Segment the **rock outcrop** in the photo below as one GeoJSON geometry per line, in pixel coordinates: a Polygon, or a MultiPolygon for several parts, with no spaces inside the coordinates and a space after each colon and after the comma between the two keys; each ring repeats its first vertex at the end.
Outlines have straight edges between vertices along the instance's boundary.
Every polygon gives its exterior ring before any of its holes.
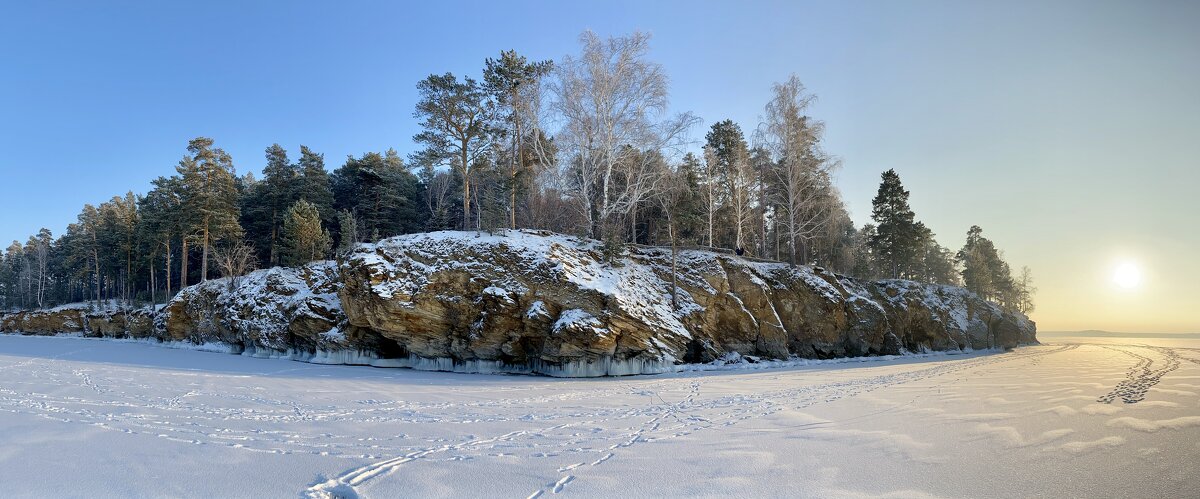
{"type": "Polygon", "coordinates": [[[50,309],[14,312],[0,317],[0,332],[9,333],[18,333],[30,335],[50,335],[64,333],[79,334],[88,332],[86,318],[89,310],[84,304],[74,304],[50,309]]]}
{"type": "Polygon", "coordinates": [[[341,299],[349,325],[375,331],[415,359],[439,359],[440,367],[460,370],[533,372],[556,375],[609,375],[662,372],[681,362],[708,362],[729,353],[778,359],[797,356],[813,358],[889,354],[911,351],[1005,348],[1036,341],[1034,324],[1024,316],[1006,311],[962,289],[896,280],[869,282],[838,275],[822,269],[761,262],[707,251],[682,251],[678,256],[674,304],[670,250],[636,247],[606,263],[597,242],[546,233],[512,231],[501,234],[445,232],[404,236],[358,247],[343,261],[341,299]]]}
{"type": "Polygon", "coordinates": [[[134,338],[148,338],[154,335],[154,312],[149,308],[123,308],[111,301],[99,307],[86,303],[75,303],[48,309],[15,312],[6,314],[0,314],[0,332],[39,335],[75,334],[89,337],[134,338]]]}
{"type": "Polygon", "coordinates": [[[342,329],[344,318],[336,293],[339,286],[337,268],[333,262],[315,262],[299,268],[275,268],[257,271],[233,280],[219,279],[186,288],[176,295],[158,315],[158,334],[165,340],[230,344],[238,351],[246,351],[259,356],[296,356],[298,352],[310,352],[319,349],[343,349],[348,345],[342,329]]]}
{"type": "Polygon", "coordinates": [[[536,373],[560,376],[618,375],[672,371],[681,363],[702,363],[728,357],[787,359],[899,354],[905,352],[1007,348],[1036,341],[1034,324],[1021,314],[1006,311],[961,288],[897,280],[863,281],[824,270],[697,250],[679,251],[673,274],[671,251],[663,248],[633,247],[607,261],[597,242],[533,230],[498,233],[448,232],[407,235],[357,247],[340,262],[318,262],[299,268],[276,268],[255,272],[234,281],[214,280],[184,289],[160,311],[92,312],[72,307],[0,316],[0,331],[33,334],[72,332],[101,336],[153,337],[166,341],[227,344],[234,352],[315,362],[400,366],[451,371],[536,373]]]}

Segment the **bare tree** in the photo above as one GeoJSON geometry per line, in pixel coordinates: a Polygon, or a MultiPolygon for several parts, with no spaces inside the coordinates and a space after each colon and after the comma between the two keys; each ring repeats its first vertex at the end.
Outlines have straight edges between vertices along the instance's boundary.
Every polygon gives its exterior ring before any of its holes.
{"type": "Polygon", "coordinates": [[[1033,284],[1033,279],[1031,269],[1027,266],[1023,266],[1016,283],[1017,299],[1017,308],[1021,313],[1026,314],[1032,313],[1035,309],[1035,305],[1033,301],[1033,295],[1037,293],[1037,288],[1033,284]]]}
{"type": "Polygon", "coordinates": [[[555,138],[556,144],[569,160],[563,167],[569,169],[569,188],[580,203],[589,224],[590,236],[601,239],[605,237],[605,227],[614,216],[627,214],[654,191],[660,177],[645,163],[653,160],[648,151],[664,151],[682,145],[683,134],[697,120],[689,113],[663,119],[668,107],[668,81],[661,65],[644,60],[649,49],[649,35],[638,31],[629,36],[604,39],[587,30],[580,37],[582,52],[578,58],[567,56],[556,68],[557,81],[552,84],[553,106],[563,121],[562,128],[555,138]]]}
{"type": "Polygon", "coordinates": [[[714,235],[716,214],[721,209],[728,191],[722,187],[720,179],[720,170],[715,152],[712,147],[705,145],[703,149],[704,165],[702,180],[702,193],[705,203],[705,211],[707,231],[707,246],[715,247],[714,235]]]}
{"type": "Polygon", "coordinates": [[[214,256],[223,277],[229,278],[229,290],[237,288],[238,278],[254,270],[257,264],[254,248],[246,243],[240,241],[214,251],[214,256]]]}
{"type": "Polygon", "coordinates": [[[839,163],[824,153],[820,146],[824,124],[802,114],[816,97],[806,93],[803,84],[793,74],[786,82],[774,84],[774,96],[765,108],[765,116],[758,133],[759,140],[772,152],[776,160],[773,175],[778,188],[776,194],[782,233],[788,246],[790,262],[797,263],[797,243],[806,245],[800,253],[807,257],[807,241],[824,231],[831,218],[830,213],[838,195],[832,189],[831,173],[839,163]]]}
{"type": "Polygon", "coordinates": [[[756,211],[755,201],[752,197],[755,177],[747,152],[743,150],[737,153],[730,163],[727,177],[729,196],[729,205],[735,230],[735,249],[744,249],[746,245],[746,232],[751,229],[756,211]]]}
{"type": "Polygon", "coordinates": [[[37,284],[36,299],[37,305],[40,309],[45,306],[45,301],[46,287],[49,281],[50,250],[53,239],[50,231],[43,227],[39,232],[37,236],[31,238],[30,241],[33,250],[31,254],[37,277],[37,284]]]}

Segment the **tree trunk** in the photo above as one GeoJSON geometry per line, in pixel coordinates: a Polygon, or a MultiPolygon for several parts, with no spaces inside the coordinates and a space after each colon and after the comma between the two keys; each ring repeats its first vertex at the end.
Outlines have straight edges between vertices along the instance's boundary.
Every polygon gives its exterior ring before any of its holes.
{"type": "Polygon", "coordinates": [[[208,274],[207,270],[209,249],[209,230],[206,226],[203,232],[202,261],[202,270],[201,283],[206,282],[208,274]]]}
{"type": "Polygon", "coordinates": [[[166,256],[165,263],[166,275],[164,303],[171,298],[171,251],[170,238],[168,237],[165,242],[166,250],[166,256]]]}
{"type": "Polygon", "coordinates": [[[630,228],[631,232],[630,234],[630,238],[633,244],[638,244],[637,217],[636,218],[637,209],[635,204],[630,210],[630,228]]]}
{"type": "Polygon", "coordinates": [[[470,192],[470,165],[468,165],[469,154],[468,153],[468,140],[462,140],[460,153],[461,159],[461,168],[463,180],[463,231],[470,230],[471,207],[470,192]]]}
{"type": "Polygon", "coordinates": [[[520,119],[516,107],[519,94],[514,86],[511,97],[513,106],[513,120],[515,134],[514,141],[514,149],[510,172],[511,174],[510,197],[510,224],[512,229],[517,229],[516,212],[516,207],[517,177],[521,166],[522,152],[522,132],[520,124],[520,119]]]}
{"type": "Polygon", "coordinates": [[[667,220],[668,226],[669,236],[671,240],[672,251],[671,272],[672,281],[671,296],[673,310],[679,310],[677,292],[677,246],[673,221],[669,216],[667,220]]]}
{"type": "Polygon", "coordinates": [[[186,237],[182,238],[181,255],[180,290],[181,290],[187,287],[188,277],[188,242],[186,237]]]}
{"type": "Polygon", "coordinates": [[[153,265],[153,259],[152,257],[150,267],[150,291],[151,305],[156,304],[156,290],[155,269],[153,265]]]}
{"type": "Polygon", "coordinates": [[[275,220],[277,220],[277,210],[273,209],[272,216],[272,226],[270,247],[269,256],[269,266],[274,266],[278,264],[277,245],[277,235],[278,229],[275,220]]]}
{"type": "Polygon", "coordinates": [[[715,247],[713,234],[714,230],[714,207],[712,201],[712,192],[710,187],[709,191],[708,216],[708,245],[710,248],[715,247]]]}

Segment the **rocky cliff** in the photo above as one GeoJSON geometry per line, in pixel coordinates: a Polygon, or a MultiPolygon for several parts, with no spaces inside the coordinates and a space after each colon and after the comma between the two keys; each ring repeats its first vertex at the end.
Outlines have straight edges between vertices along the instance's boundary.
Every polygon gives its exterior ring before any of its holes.
{"type": "Polygon", "coordinates": [[[596,242],[543,232],[511,231],[502,233],[444,232],[403,236],[356,248],[339,263],[319,262],[299,268],[258,271],[235,281],[215,280],[183,290],[150,321],[149,314],[66,314],[52,319],[28,314],[0,318],[0,330],[42,333],[62,331],[109,335],[152,335],[161,339],[197,343],[222,342],[248,354],[330,363],[368,364],[470,372],[519,372],[571,377],[667,372],[678,364],[709,362],[735,353],[749,358],[823,358],[1008,347],[1036,342],[1034,324],[1022,315],[1003,310],[962,289],[896,280],[862,281],[815,268],[760,262],[713,252],[689,250],[678,253],[673,294],[670,250],[634,246],[607,262],[596,242]]]}
{"type": "Polygon", "coordinates": [[[110,303],[97,307],[82,303],[76,303],[48,309],[15,312],[11,313],[0,313],[0,333],[17,333],[31,335],[75,334],[97,337],[130,337],[143,338],[152,336],[154,331],[153,322],[154,313],[150,308],[125,309],[110,303]]]}

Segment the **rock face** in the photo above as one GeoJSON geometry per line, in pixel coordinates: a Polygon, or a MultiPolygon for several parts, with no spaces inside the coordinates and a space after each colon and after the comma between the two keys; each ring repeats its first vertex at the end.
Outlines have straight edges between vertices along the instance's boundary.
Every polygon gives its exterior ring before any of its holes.
{"type": "Polygon", "coordinates": [[[4,315],[0,320],[0,332],[9,333],[19,333],[31,335],[50,335],[62,333],[88,333],[86,318],[89,309],[82,305],[72,305],[42,310],[22,311],[4,315]]]}
{"type": "Polygon", "coordinates": [[[231,284],[229,279],[212,280],[186,288],[176,295],[158,315],[157,333],[162,339],[198,343],[224,343],[234,346],[236,351],[246,351],[259,356],[295,356],[321,349],[343,349],[348,344],[340,326],[345,321],[336,294],[339,285],[337,268],[333,262],[317,262],[298,268],[275,268],[257,271],[237,279],[231,284]]]}
{"type": "Polygon", "coordinates": [[[441,369],[530,372],[569,376],[611,375],[662,372],[681,362],[707,362],[729,353],[770,358],[804,357],[817,358],[900,353],[904,351],[979,349],[1036,342],[1034,324],[1024,316],[1005,311],[960,288],[895,281],[868,282],[837,275],[822,269],[761,262],[710,252],[685,250],[678,255],[676,304],[671,303],[671,251],[655,248],[634,248],[611,263],[605,263],[597,243],[553,234],[515,231],[499,234],[445,232],[404,236],[357,248],[343,261],[341,298],[349,325],[375,331],[415,359],[438,359],[441,369]]]}
{"type": "Polygon", "coordinates": [[[184,289],[158,313],[149,310],[93,312],[70,307],[0,316],[0,331],[39,334],[71,332],[97,336],[153,337],[165,341],[224,344],[235,352],[324,363],[363,364],[471,372],[512,372],[574,377],[669,372],[679,363],[703,363],[733,355],[777,359],[899,354],[905,352],[1005,348],[1036,342],[1034,323],[1021,314],[1005,311],[961,288],[897,280],[862,281],[815,268],[763,262],[706,251],[680,251],[672,284],[672,252],[658,248],[634,247],[606,262],[597,242],[543,232],[509,231],[501,233],[443,232],[403,236],[357,247],[340,262],[316,262],[300,268],[277,268],[254,272],[235,281],[214,280],[184,289]]]}
{"type": "Polygon", "coordinates": [[[111,302],[98,308],[85,303],[77,303],[43,310],[24,311],[0,315],[0,332],[33,335],[78,334],[94,337],[126,337],[145,338],[153,335],[153,321],[154,313],[150,308],[124,309],[111,302]]]}

